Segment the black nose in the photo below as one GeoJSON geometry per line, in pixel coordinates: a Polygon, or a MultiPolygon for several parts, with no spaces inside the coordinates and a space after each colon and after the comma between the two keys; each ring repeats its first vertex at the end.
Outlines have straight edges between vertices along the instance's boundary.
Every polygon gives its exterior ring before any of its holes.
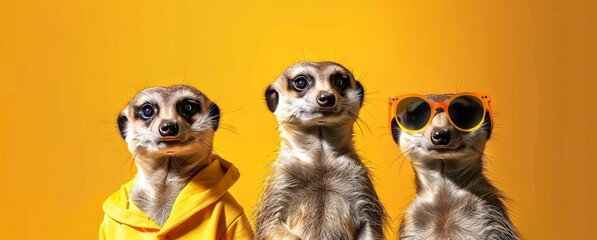
{"type": "Polygon", "coordinates": [[[159,127],[159,131],[161,135],[165,137],[168,136],[175,136],[177,135],[179,130],[178,125],[176,122],[170,122],[163,124],[159,127]]]}
{"type": "Polygon", "coordinates": [[[333,94],[329,93],[321,93],[317,98],[317,100],[318,104],[322,107],[333,107],[335,103],[335,98],[333,94]]]}
{"type": "Polygon", "coordinates": [[[431,142],[435,145],[445,145],[449,144],[451,139],[451,135],[449,131],[443,130],[439,131],[437,131],[432,133],[431,136],[431,142]]]}

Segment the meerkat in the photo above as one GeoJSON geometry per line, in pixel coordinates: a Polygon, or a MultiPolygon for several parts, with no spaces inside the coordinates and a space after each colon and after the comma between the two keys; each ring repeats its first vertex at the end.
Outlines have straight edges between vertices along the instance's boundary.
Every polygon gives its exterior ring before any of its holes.
{"type": "Polygon", "coordinates": [[[194,174],[211,162],[213,136],[218,127],[220,115],[219,107],[208,99],[204,94],[192,87],[183,85],[178,85],[166,88],[157,87],[145,89],[135,96],[121,113],[118,118],[118,127],[122,137],[126,140],[128,149],[134,156],[134,160],[138,171],[135,184],[131,191],[130,199],[158,225],[163,226],[172,209],[175,199],[194,174]]]}
{"type": "Polygon", "coordinates": [[[428,95],[409,95],[390,98],[389,106],[391,131],[394,140],[399,146],[402,152],[410,161],[416,176],[416,197],[405,212],[400,225],[399,239],[519,239],[519,234],[509,218],[503,195],[484,174],[484,148],[492,133],[493,121],[489,95],[475,93],[428,95]]]}
{"type": "Polygon", "coordinates": [[[369,171],[359,158],[353,145],[353,127],[364,99],[364,90],[361,84],[355,80],[351,72],[341,65],[333,62],[300,62],[286,69],[265,91],[265,97],[268,108],[277,118],[281,140],[279,156],[274,162],[263,193],[256,212],[256,239],[383,239],[386,213],[374,189],[369,171]]]}
{"type": "Polygon", "coordinates": [[[126,142],[137,168],[137,173],[132,181],[126,184],[109,198],[104,204],[105,217],[100,234],[108,239],[114,239],[115,235],[123,239],[133,239],[146,238],[146,233],[153,231],[161,238],[180,238],[184,235],[193,239],[216,236],[220,239],[224,236],[241,232],[246,235],[252,235],[252,231],[242,208],[226,190],[238,180],[240,174],[232,164],[212,153],[214,133],[218,128],[220,119],[220,108],[196,88],[186,85],[176,85],[168,87],[153,87],[142,90],[131,100],[116,119],[121,136],[126,142]],[[226,216],[240,219],[235,223],[231,220],[218,220],[220,212],[225,212],[226,216]],[[218,222],[205,227],[200,225],[207,221],[218,222]],[[148,220],[134,220],[148,218],[156,224],[150,224],[148,220]],[[200,233],[193,229],[207,229],[200,233]],[[226,224],[222,229],[219,224],[226,224]],[[138,213],[137,208],[145,214],[138,213]]]}

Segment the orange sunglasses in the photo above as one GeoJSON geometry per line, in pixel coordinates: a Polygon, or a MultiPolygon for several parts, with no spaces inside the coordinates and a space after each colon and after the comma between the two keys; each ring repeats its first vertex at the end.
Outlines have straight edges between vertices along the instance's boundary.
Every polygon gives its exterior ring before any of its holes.
{"type": "Polygon", "coordinates": [[[424,95],[414,94],[410,94],[394,97],[390,97],[388,101],[388,118],[390,128],[392,119],[395,119],[401,129],[410,132],[422,132],[436,114],[438,109],[443,109],[446,113],[447,118],[454,127],[461,131],[470,132],[480,128],[485,120],[487,110],[489,113],[492,128],[493,122],[490,95],[471,92],[465,92],[452,95],[446,102],[433,102],[424,95]]]}

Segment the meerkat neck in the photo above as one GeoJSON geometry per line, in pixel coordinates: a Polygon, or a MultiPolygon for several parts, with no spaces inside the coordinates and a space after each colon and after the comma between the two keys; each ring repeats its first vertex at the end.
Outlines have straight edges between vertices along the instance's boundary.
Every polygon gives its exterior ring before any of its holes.
{"type": "Polygon", "coordinates": [[[130,194],[130,200],[153,220],[158,226],[163,226],[168,218],[173,208],[176,199],[181,191],[190,181],[195,174],[207,165],[211,163],[212,159],[208,155],[199,157],[197,156],[175,157],[169,156],[157,159],[135,159],[138,170],[133,187],[130,194]]]}
{"type": "Polygon", "coordinates": [[[280,127],[281,137],[281,154],[287,154],[298,158],[301,160],[309,162],[315,159],[320,159],[322,155],[333,153],[340,155],[345,154],[354,154],[354,151],[352,135],[352,125],[328,126],[322,124],[309,127],[302,127],[288,126],[280,127]]]}
{"type": "Polygon", "coordinates": [[[495,207],[505,213],[505,206],[503,202],[503,196],[500,192],[483,173],[483,163],[481,158],[474,161],[468,161],[464,162],[455,160],[439,160],[435,159],[427,164],[419,164],[414,166],[416,174],[416,181],[417,195],[429,191],[436,191],[440,189],[455,188],[466,191],[484,200],[489,204],[495,207]]]}
{"type": "Polygon", "coordinates": [[[479,184],[487,181],[483,173],[483,167],[481,159],[461,161],[462,160],[446,159],[431,159],[433,160],[428,160],[423,163],[415,164],[414,167],[416,174],[417,192],[425,191],[436,188],[443,185],[443,182],[447,180],[453,183],[460,188],[471,191],[475,191],[474,187],[479,184]]]}
{"type": "MultiPolygon", "coordinates": [[[[158,159],[143,159],[137,158],[136,161],[138,172],[136,176],[136,182],[140,183],[135,187],[143,189],[152,194],[158,195],[170,182],[178,182],[184,187],[191,179],[195,174],[206,166],[210,164],[212,160],[208,154],[201,156],[190,156],[180,157],[168,156],[158,159]]],[[[172,186],[176,186],[180,187],[180,185],[169,185],[172,186]]]]}

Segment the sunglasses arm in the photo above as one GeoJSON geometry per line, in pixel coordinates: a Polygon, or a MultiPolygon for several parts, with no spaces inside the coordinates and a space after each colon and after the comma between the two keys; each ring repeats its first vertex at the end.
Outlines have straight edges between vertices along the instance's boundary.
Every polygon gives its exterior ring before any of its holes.
{"type": "Polygon", "coordinates": [[[394,102],[396,98],[394,97],[390,97],[388,101],[388,127],[390,130],[391,133],[391,126],[392,118],[395,117],[392,112],[393,112],[393,102],[394,102]]]}
{"type": "Polygon", "coordinates": [[[493,131],[494,125],[493,116],[493,112],[490,98],[488,101],[487,99],[487,103],[489,111],[489,116],[491,124],[491,128],[493,131]]]}

